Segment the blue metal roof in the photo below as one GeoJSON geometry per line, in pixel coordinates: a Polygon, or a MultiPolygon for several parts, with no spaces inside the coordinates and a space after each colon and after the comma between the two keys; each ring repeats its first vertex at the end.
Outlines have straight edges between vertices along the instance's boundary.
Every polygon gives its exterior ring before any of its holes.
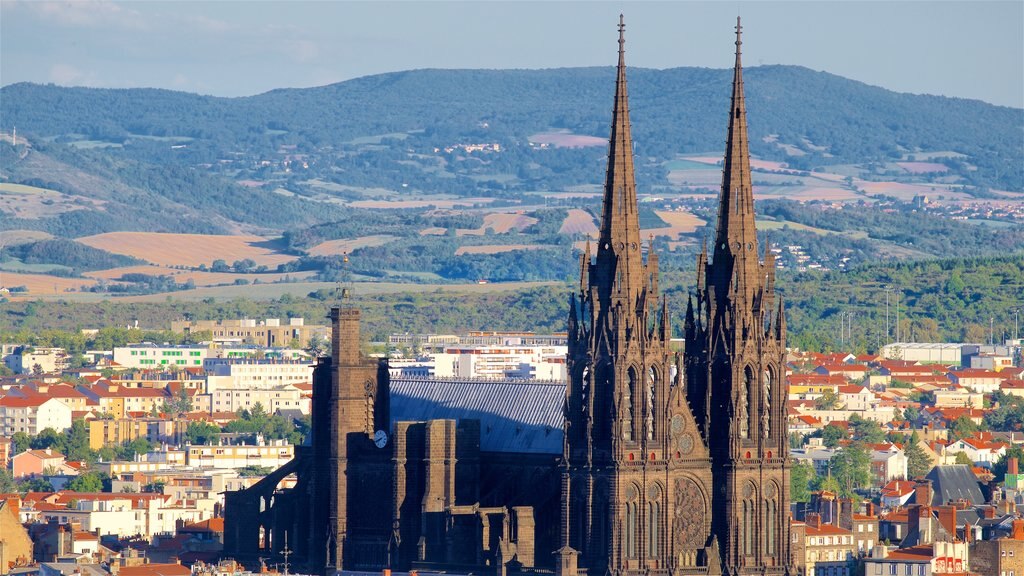
{"type": "Polygon", "coordinates": [[[563,439],[563,406],[565,391],[565,383],[509,380],[406,378],[392,378],[390,385],[390,404],[392,424],[398,421],[423,421],[439,419],[475,419],[480,421],[481,451],[523,453],[561,454],[563,439]]]}

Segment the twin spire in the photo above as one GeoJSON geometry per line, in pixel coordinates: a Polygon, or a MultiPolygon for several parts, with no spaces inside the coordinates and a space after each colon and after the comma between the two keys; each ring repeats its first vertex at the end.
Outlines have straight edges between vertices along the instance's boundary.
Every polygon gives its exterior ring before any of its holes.
{"type": "Polygon", "coordinates": [[[750,166],[746,112],[741,60],[742,30],[739,17],[737,17],[735,62],[729,125],[723,168],[723,176],[718,215],[718,225],[714,251],[716,258],[724,252],[733,258],[746,260],[745,255],[749,253],[756,262],[757,246],[754,213],[754,204],[750,166]]]}
{"type": "MultiPolygon", "coordinates": [[[[617,78],[610,139],[597,262],[612,260],[609,271],[624,279],[626,293],[636,293],[643,275],[636,188],[626,79],[624,21],[620,13],[617,78]]],[[[750,168],[746,113],[741,60],[742,26],[737,16],[735,62],[728,135],[724,160],[716,240],[714,248],[715,262],[721,257],[737,264],[732,268],[745,269],[758,262],[752,182],[750,168]]]]}
{"type": "Polygon", "coordinates": [[[604,196],[602,220],[598,250],[598,261],[614,261],[608,267],[615,270],[617,283],[622,292],[629,294],[639,291],[643,274],[633,155],[626,75],[624,25],[623,17],[620,13],[618,61],[615,98],[613,110],[604,196]]]}

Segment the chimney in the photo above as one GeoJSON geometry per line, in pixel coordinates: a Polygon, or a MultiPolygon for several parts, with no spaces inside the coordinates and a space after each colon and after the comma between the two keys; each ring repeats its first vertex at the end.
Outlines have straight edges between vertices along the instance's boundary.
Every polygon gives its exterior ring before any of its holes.
{"type": "Polygon", "coordinates": [[[1015,457],[1010,457],[1007,462],[1007,474],[1018,474],[1018,459],[1015,457]]]}
{"type": "Polygon", "coordinates": [[[808,513],[805,519],[805,523],[809,526],[816,528],[821,528],[821,515],[818,513],[808,513]]]}
{"type": "Polygon", "coordinates": [[[47,448],[43,451],[48,455],[52,455],[52,451],[51,448],[47,448]]]}
{"type": "Polygon", "coordinates": [[[865,515],[874,517],[876,515],[875,506],[874,502],[868,501],[865,505],[865,515]]]}
{"type": "Polygon", "coordinates": [[[915,484],[915,503],[924,506],[930,506],[932,502],[933,497],[931,481],[926,479],[922,479],[915,484]]]}
{"type": "Polygon", "coordinates": [[[954,538],[956,537],[957,523],[957,507],[954,505],[944,505],[936,508],[936,511],[938,519],[943,528],[954,538]]]}
{"type": "Polygon", "coordinates": [[[987,519],[994,519],[996,515],[996,510],[994,506],[987,506],[982,509],[983,513],[983,517],[987,519]]]}
{"type": "Polygon", "coordinates": [[[1012,539],[1017,540],[1024,540],[1024,519],[1020,518],[1015,518],[1012,523],[1012,530],[1011,535],[1012,539]]]}
{"type": "Polygon", "coordinates": [[[839,501],[839,511],[838,526],[843,529],[853,531],[853,504],[852,499],[844,498],[839,501]]]}

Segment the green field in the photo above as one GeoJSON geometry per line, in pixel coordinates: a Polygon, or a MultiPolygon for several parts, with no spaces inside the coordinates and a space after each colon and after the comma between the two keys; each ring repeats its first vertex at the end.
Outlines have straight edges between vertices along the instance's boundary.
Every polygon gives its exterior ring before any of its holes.
{"type": "Polygon", "coordinates": [[[786,228],[811,232],[820,235],[828,235],[833,234],[840,235],[854,239],[866,239],[870,236],[864,231],[850,231],[840,232],[814,227],[791,221],[763,220],[758,219],[755,224],[759,230],[778,230],[786,228]]]}

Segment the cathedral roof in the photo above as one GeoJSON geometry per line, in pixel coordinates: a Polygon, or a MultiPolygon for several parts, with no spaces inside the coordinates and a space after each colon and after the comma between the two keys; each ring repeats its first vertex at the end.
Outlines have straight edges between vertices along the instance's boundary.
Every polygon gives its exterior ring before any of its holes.
{"type": "Polygon", "coordinates": [[[505,380],[460,379],[395,378],[390,383],[390,405],[392,421],[423,421],[439,419],[475,419],[480,421],[481,450],[491,452],[532,453],[557,455],[563,452],[563,406],[565,395],[565,383],[505,380]]]}

